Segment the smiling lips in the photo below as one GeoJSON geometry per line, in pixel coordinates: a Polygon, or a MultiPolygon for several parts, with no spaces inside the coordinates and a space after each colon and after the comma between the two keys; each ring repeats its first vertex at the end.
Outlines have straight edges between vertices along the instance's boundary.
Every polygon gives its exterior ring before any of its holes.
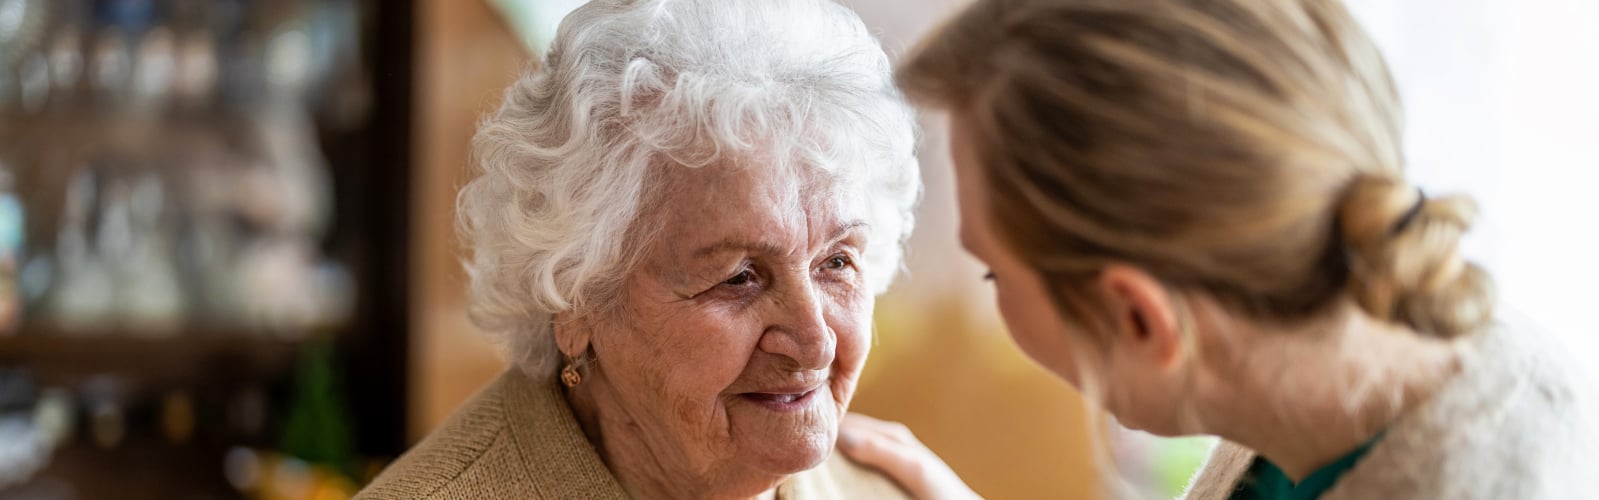
{"type": "Polygon", "coordinates": [[[812,388],[796,391],[768,392],[755,392],[739,394],[742,398],[773,411],[782,412],[788,412],[799,411],[809,406],[817,392],[817,388],[812,388]]]}

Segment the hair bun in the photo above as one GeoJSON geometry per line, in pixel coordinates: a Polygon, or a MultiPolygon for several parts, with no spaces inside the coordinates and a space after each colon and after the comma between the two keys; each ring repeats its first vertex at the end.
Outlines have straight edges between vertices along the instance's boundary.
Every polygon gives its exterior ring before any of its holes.
{"type": "Polygon", "coordinates": [[[1491,321],[1494,300],[1491,279],[1481,267],[1465,259],[1458,248],[1461,237],[1471,226],[1477,212],[1475,201],[1462,195],[1428,200],[1419,191],[1400,180],[1383,176],[1363,175],[1351,181],[1339,209],[1339,226],[1348,255],[1351,276],[1346,288],[1359,306],[1377,318],[1402,324],[1428,334],[1448,338],[1475,331],[1491,321]]]}

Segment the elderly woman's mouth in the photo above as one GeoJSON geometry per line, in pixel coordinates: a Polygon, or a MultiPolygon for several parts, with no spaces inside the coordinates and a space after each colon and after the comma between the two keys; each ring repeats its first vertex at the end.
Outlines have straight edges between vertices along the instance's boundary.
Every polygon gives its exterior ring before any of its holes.
{"type": "Polygon", "coordinates": [[[789,391],[771,392],[755,392],[743,393],[738,395],[743,399],[773,411],[782,412],[791,412],[803,410],[809,406],[820,388],[812,388],[789,391]]]}

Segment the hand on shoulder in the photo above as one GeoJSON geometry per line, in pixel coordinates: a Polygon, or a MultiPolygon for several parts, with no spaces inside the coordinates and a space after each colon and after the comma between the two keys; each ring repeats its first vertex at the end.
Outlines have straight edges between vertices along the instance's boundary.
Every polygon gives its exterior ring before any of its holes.
{"type": "Polygon", "coordinates": [[[895,481],[915,498],[922,500],[966,500],[983,498],[967,486],[949,466],[918,440],[905,425],[895,422],[889,422],[863,415],[853,413],[846,415],[840,426],[839,448],[848,457],[862,464],[878,469],[895,481]]]}

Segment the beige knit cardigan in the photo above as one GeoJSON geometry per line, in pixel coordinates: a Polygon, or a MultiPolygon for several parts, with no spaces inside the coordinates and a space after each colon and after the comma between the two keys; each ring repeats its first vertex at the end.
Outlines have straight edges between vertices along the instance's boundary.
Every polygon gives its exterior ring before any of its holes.
{"type": "MultiPolygon", "coordinates": [[[[1378,499],[1443,499],[1456,500],[1599,499],[1599,413],[1596,409],[1598,381],[1576,368],[1576,361],[1559,348],[1559,340],[1530,325],[1524,317],[1511,317],[1463,344],[1463,371],[1432,399],[1395,422],[1365,456],[1323,495],[1322,500],[1378,499]]],[[[1233,493],[1257,454],[1237,444],[1220,442],[1190,486],[1185,498],[1201,500],[1223,500],[1233,493]]]]}
{"type": "MultiPolygon", "coordinates": [[[[555,380],[534,380],[513,367],[484,389],[426,438],[391,465],[355,497],[360,500],[403,499],[624,499],[628,496],[585,437],[555,380]]],[[[778,497],[785,500],[848,498],[898,499],[907,497],[894,483],[877,473],[860,467],[835,453],[821,467],[794,475],[778,487],[778,497]]]]}

